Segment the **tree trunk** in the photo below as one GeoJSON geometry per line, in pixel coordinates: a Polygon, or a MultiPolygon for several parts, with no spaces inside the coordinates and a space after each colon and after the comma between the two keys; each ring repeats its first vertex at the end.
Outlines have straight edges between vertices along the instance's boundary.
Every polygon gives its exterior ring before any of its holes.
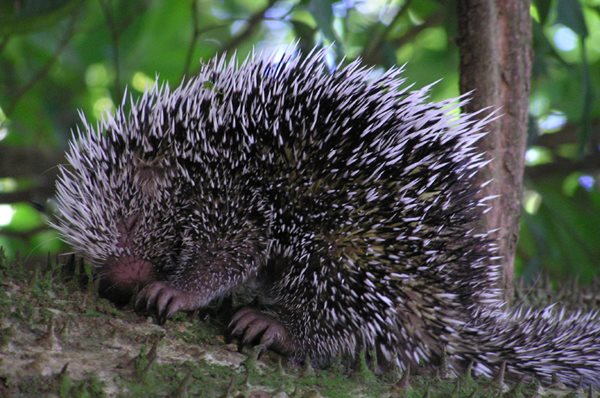
{"type": "Polygon", "coordinates": [[[493,161],[480,175],[480,182],[494,180],[483,189],[482,195],[501,195],[491,203],[493,208],[481,222],[486,230],[499,229],[495,236],[504,271],[502,283],[508,298],[512,290],[515,252],[518,236],[524,166],[524,153],[526,148],[531,62],[531,18],[529,13],[530,3],[525,0],[458,0],[458,44],[460,52],[460,89],[462,93],[473,91],[471,102],[465,106],[465,111],[472,112],[488,107],[499,109],[500,117],[488,125],[488,136],[479,143],[479,148],[493,161]]]}

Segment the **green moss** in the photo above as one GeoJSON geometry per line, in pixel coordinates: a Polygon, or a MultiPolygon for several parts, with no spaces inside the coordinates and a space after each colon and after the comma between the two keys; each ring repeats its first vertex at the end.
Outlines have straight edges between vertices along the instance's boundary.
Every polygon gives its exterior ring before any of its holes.
{"type": "Polygon", "coordinates": [[[5,328],[0,329],[0,349],[6,347],[15,334],[15,330],[14,327],[10,326],[5,328]]]}
{"type": "Polygon", "coordinates": [[[66,365],[58,376],[58,394],[60,398],[65,398],[69,397],[70,392],[73,388],[74,384],[73,380],[69,377],[68,370],[68,365],[66,365]]]}
{"type": "Polygon", "coordinates": [[[71,378],[65,366],[61,372],[55,375],[45,376],[40,375],[23,377],[15,383],[10,383],[8,387],[12,394],[11,396],[57,396],[61,398],[98,398],[105,397],[104,389],[105,385],[93,375],[80,380],[75,380],[71,378]]]}
{"type": "MultiPolygon", "coordinates": [[[[176,336],[185,342],[193,344],[200,344],[214,342],[215,336],[219,334],[220,331],[216,325],[201,320],[196,317],[191,323],[187,323],[185,328],[177,332],[176,336]]],[[[183,321],[187,321],[187,317],[185,314],[181,314],[179,318],[174,318],[171,322],[183,321]]]]}
{"type": "Polygon", "coordinates": [[[102,397],[109,391],[106,383],[110,383],[111,394],[130,397],[165,396],[199,396],[206,397],[247,396],[256,391],[264,391],[272,395],[277,392],[283,392],[291,397],[321,396],[326,397],[457,397],[527,397],[535,395],[538,387],[534,385],[521,385],[501,394],[497,382],[467,377],[454,379],[426,376],[412,376],[407,383],[398,383],[398,375],[376,376],[370,369],[374,366],[365,355],[361,355],[353,371],[339,361],[327,369],[298,368],[288,365],[281,366],[280,357],[268,352],[257,358],[258,351],[247,349],[248,359],[240,366],[240,356],[223,348],[222,333],[226,326],[181,314],[168,322],[166,328],[151,324],[129,309],[119,310],[106,300],[99,299],[92,288],[82,292],[80,285],[60,277],[60,269],[52,268],[37,273],[12,264],[8,267],[0,255],[0,270],[3,282],[10,289],[0,289],[0,312],[3,322],[0,332],[0,349],[5,348],[0,366],[0,382],[7,386],[10,396],[102,397]],[[69,368],[74,369],[82,365],[89,366],[99,359],[105,360],[97,365],[95,375],[74,376],[64,368],[53,376],[41,376],[42,369],[47,369],[50,363],[69,363],[69,368]],[[11,377],[2,375],[2,370],[11,364],[12,356],[22,359],[22,350],[30,349],[30,361],[11,377]],[[212,363],[210,354],[229,365],[212,363]],[[50,339],[39,338],[53,330],[50,339]],[[98,358],[98,353],[106,354],[107,358],[98,358]],[[191,353],[198,354],[190,361],[191,353]]]}
{"type": "Polygon", "coordinates": [[[0,245],[0,282],[4,279],[8,280],[12,280],[16,279],[21,280],[26,276],[30,276],[30,273],[27,273],[18,260],[12,261],[9,262],[6,257],[6,253],[4,249],[0,245]]]}
{"type": "Polygon", "coordinates": [[[54,318],[53,314],[48,308],[44,308],[42,307],[37,311],[38,317],[37,321],[41,324],[47,324],[53,322],[53,318],[54,318]]]}
{"type": "Polygon", "coordinates": [[[34,279],[32,281],[31,290],[32,296],[38,299],[43,299],[47,297],[48,293],[52,291],[53,285],[53,276],[51,272],[40,271],[39,268],[36,268],[34,279]]]}
{"type": "Polygon", "coordinates": [[[39,375],[33,376],[26,376],[11,385],[12,391],[18,391],[22,395],[29,395],[34,396],[34,394],[50,393],[57,390],[54,381],[50,378],[39,375]]]}
{"type": "MultiPolygon", "coordinates": [[[[146,368],[143,379],[131,378],[122,380],[122,388],[127,392],[127,396],[136,397],[159,396],[175,396],[184,389],[189,396],[218,397],[224,396],[235,373],[230,367],[214,365],[200,360],[194,363],[188,362],[177,364],[156,364],[146,368]]],[[[140,370],[148,365],[148,362],[141,362],[135,366],[140,370]]]]}
{"type": "Polygon", "coordinates": [[[77,383],[71,391],[71,397],[98,398],[105,397],[106,395],[104,392],[104,384],[94,376],[90,377],[77,383]]]}
{"type": "Polygon", "coordinates": [[[145,380],[149,372],[148,371],[153,362],[155,357],[150,354],[151,351],[144,346],[142,346],[138,355],[135,357],[133,365],[134,365],[134,373],[137,379],[141,380],[139,381],[145,380]]]}
{"type": "Polygon", "coordinates": [[[96,398],[105,397],[104,388],[105,388],[104,384],[93,375],[82,380],[73,380],[65,373],[60,379],[58,389],[58,396],[61,398],[96,398]]]}
{"type": "Polygon", "coordinates": [[[377,379],[373,379],[366,383],[333,370],[326,370],[317,370],[315,377],[301,378],[299,385],[302,385],[306,391],[316,388],[323,395],[329,397],[344,397],[356,395],[357,391],[360,391],[362,395],[373,396],[373,397],[380,396],[389,388],[389,385],[377,379]]]}
{"type": "Polygon", "coordinates": [[[4,289],[0,289],[0,316],[3,317],[3,318],[7,316],[10,311],[10,307],[12,303],[12,301],[8,294],[4,289]]]}
{"type": "Polygon", "coordinates": [[[360,352],[357,368],[355,372],[355,375],[358,381],[368,385],[372,384],[376,382],[376,377],[370,368],[367,363],[365,350],[360,352]]]}

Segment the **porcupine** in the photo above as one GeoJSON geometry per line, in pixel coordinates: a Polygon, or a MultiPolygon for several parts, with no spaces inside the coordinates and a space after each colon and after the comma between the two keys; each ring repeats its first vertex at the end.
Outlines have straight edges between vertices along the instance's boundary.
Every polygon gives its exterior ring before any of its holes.
{"type": "Polygon", "coordinates": [[[584,385],[600,387],[600,323],[595,313],[567,315],[558,310],[506,310],[499,291],[496,249],[491,234],[478,232],[477,221],[488,208],[490,198],[481,198],[477,173],[487,162],[474,144],[484,133],[486,118],[452,111],[464,104],[465,97],[439,102],[428,101],[429,87],[414,91],[404,85],[401,69],[391,69],[378,76],[357,61],[330,72],[324,66],[322,50],[303,57],[291,52],[279,60],[265,56],[251,57],[238,66],[222,57],[205,64],[198,74],[171,91],[167,85],[153,87],[137,101],[124,99],[117,111],[93,128],[84,120],[66,156],[71,167],[62,167],[57,189],[58,209],[56,226],[66,240],[93,264],[107,292],[114,297],[136,293],[138,307],[156,311],[163,321],[178,311],[197,309],[240,288],[252,286],[263,306],[241,308],[231,320],[231,332],[245,343],[260,342],[299,361],[305,358],[322,367],[338,356],[354,357],[361,351],[370,352],[379,362],[405,369],[438,364],[445,358],[452,371],[458,374],[470,365],[475,374],[491,377],[504,366],[509,376],[551,382],[554,376],[569,386],[584,385]]]}

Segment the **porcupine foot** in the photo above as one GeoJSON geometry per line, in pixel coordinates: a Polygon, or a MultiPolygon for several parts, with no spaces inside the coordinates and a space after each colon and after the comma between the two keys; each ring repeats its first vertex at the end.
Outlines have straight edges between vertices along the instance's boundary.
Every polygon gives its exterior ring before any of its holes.
{"type": "Polygon", "coordinates": [[[197,299],[195,294],[185,292],[173,287],[167,283],[158,281],[151,283],[141,290],[137,296],[135,304],[136,310],[149,312],[155,309],[158,323],[163,324],[169,318],[179,311],[190,311],[198,308],[197,299]]]}
{"type": "Polygon", "coordinates": [[[281,354],[287,355],[294,351],[294,344],[285,326],[279,320],[254,308],[246,307],[239,310],[233,317],[228,327],[232,336],[240,339],[241,344],[246,345],[253,344],[261,344],[267,349],[271,349],[281,354]]]}

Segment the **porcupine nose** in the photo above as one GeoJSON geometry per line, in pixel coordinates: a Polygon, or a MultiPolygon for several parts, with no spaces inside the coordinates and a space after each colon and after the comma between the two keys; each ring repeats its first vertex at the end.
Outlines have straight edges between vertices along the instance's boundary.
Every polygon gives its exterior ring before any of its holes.
{"type": "Polygon", "coordinates": [[[150,282],[155,280],[155,274],[153,265],[151,262],[130,256],[125,256],[119,258],[109,259],[101,270],[100,277],[99,292],[101,296],[107,298],[117,304],[124,305],[128,303],[134,293],[150,282]]]}

